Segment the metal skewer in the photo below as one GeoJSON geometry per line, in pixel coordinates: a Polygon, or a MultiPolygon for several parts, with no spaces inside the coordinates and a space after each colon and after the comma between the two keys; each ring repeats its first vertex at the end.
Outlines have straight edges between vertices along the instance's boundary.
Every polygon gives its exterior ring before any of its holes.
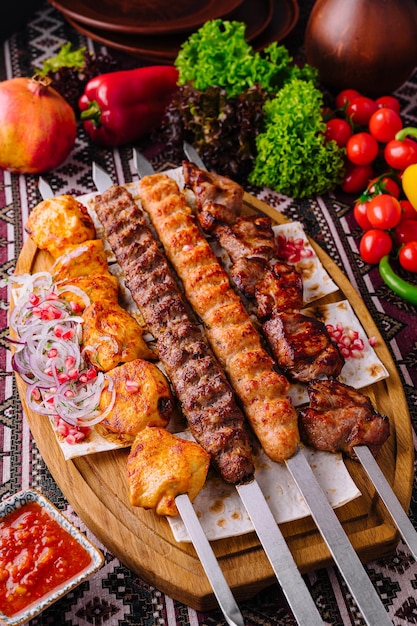
{"type": "MultiPolygon", "coordinates": [[[[244,626],[244,620],[233,595],[204,532],[190,500],[188,494],[181,494],[175,498],[175,500],[179,513],[192,541],[194,547],[213,590],[215,596],[226,620],[229,626],[244,626]]],[[[97,164],[93,162],[92,169],[92,178],[99,192],[103,192],[114,184],[107,172],[97,164]]]]}
{"type": "MultiPolygon", "coordinates": [[[[300,626],[321,626],[323,622],[305,583],[281,532],[273,517],[271,511],[257,482],[254,478],[250,483],[237,486],[238,491],[253,523],[255,530],[266,553],[289,604],[300,626]]],[[[148,160],[136,150],[134,150],[134,163],[140,177],[155,173],[152,166],[148,160]]]]}
{"type": "Polygon", "coordinates": [[[385,477],[374,457],[368,447],[364,445],[356,445],[353,449],[368,476],[372,482],[397,527],[415,559],[417,560],[417,532],[385,477]]]}

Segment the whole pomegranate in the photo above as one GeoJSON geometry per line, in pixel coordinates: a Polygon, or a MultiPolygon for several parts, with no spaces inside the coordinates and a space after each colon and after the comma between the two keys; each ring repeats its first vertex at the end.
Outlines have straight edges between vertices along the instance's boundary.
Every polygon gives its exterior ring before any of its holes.
{"type": "Polygon", "coordinates": [[[35,174],[46,172],[60,165],[69,155],[75,143],[77,128],[75,114],[68,102],[51,86],[51,79],[36,75],[32,78],[19,77],[0,82],[0,167],[14,173],[35,174]]]}

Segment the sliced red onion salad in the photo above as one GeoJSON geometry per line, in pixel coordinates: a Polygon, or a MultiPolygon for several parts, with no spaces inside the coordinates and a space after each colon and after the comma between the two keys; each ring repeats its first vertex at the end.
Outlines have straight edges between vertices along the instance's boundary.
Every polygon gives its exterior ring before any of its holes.
{"type": "MultiPolygon", "coordinates": [[[[86,429],[103,420],[112,409],[115,399],[115,392],[113,379],[103,372],[99,372],[85,361],[81,349],[83,318],[76,314],[80,307],[75,302],[67,301],[59,296],[64,292],[72,292],[81,298],[86,307],[90,301],[86,293],[76,287],[54,285],[51,274],[43,272],[11,278],[15,286],[12,291],[15,304],[9,320],[10,328],[16,333],[17,339],[10,339],[16,348],[12,358],[12,366],[28,385],[26,399],[29,407],[37,413],[53,417],[55,421],[63,420],[75,428],[79,428],[85,435],[86,429]],[[102,411],[99,407],[101,394],[105,385],[111,393],[111,399],[108,406],[102,411]]],[[[82,438],[71,436],[71,442],[75,443],[82,438]]]]}

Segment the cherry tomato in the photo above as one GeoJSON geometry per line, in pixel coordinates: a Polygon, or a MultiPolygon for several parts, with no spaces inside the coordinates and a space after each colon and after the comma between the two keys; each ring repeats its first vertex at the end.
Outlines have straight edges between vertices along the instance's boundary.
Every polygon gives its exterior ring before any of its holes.
{"type": "Polygon", "coordinates": [[[345,193],[352,194],[356,194],[362,192],[367,186],[370,179],[374,176],[374,171],[371,165],[355,165],[349,161],[346,166],[345,176],[341,184],[341,188],[345,193]]]}
{"type": "Polygon", "coordinates": [[[386,143],[394,139],[397,132],[402,129],[403,123],[400,115],[390,108],[380,108],[375,111],[370,118],[369,123],[369,131],[376,140],[382,143],[386,143]]]}
{"type": "Polygon", "coordinates": [[[378,154],[378,144],[375,138],[370,134],[366,132],[360,132],[352,135],[348,140],[346,146],[347,158],[353,163],[357,165],[368,165],[374,161],[378,154]]]}
{"type": "Polygon", "coordinates": [[[394,139],[387,143],[384,149],[384,158],[388,165],[394,169],[403,170],[410,165],[417,163],[417,142],[408,138],[406,138],[402,141],[394,139]]]}
{"type": "Polygon", "coordinates": [[[410,201],[406,200],[400,200],[400,202],[402,213],[401,220],[409,220],[407,219],[413,220],[417,220],[417,212],[414,208],[410,201]]]}
{"type": "Polygon", "coordinates": [[[377,264],[382,258],[390,253],[392,248],[392,241],[390,236],[386,231],[377,229],[372,229],[365,232],[360,240],[359,251],[362,258],[367,264],[377,264]]]}
{"type": "Polygon", "coordinates": [[[370,181],[367,190],[371,195],[382,193],[387,193],[399,199],[401,191],[400,186],[392,177],[388,176],[381,176],[370,181]]]}
{"type": "Polygon", "coordinates": [[[378,108],[374,100],[368,97],[364,96],[358,96],[349,102],[346,108],[346,114],[356,125],[363,126],[367,125],[372,115],[378,108]]]}
{"type": "Polygon", "coordinates": [[[349,138],[352,134],[352,129],[350,124],[346,120],[338,118],[334,118],[327,121],[325,135],[326,141],[334,140],[340,148],[345,147],[347,142],[349,138]]]}
{"type": "Polygon", "coordinates": [[[402,267],[407,270],[413,272],[417,272],[417,240],[407,242],[400,250],[399,255],[399,261],[402,267]]]}
{"type": "Polygon", "coordinates": [[[376,99],[376,103],[379,109],[384,107],[389,108],[400,114],[401,108],[400,102],[399,101],[396,97],[389,95],[385,96],[382,96],[376,99]]]}
{"type": "Polygon", "coordinates": [[[337,108],[342,109],[349,102],[357,97],[361,95],[357,90],[353,89],[345,89],[336,95],[336,104],[337,108]]]}
{"type": "Polygon", "coordinates": [[[379,229],[388,230],[395,227],[399,223],[401,216],[401,206],[398,200],[389,194],[380,194],[373,197],[367,204],[367,217],[372,226],[379,229]]]}
{"type": "Polygon", "coordinates": [[[413,241],[417,241],[417,219],[402,219],[395,228],[393,234],[395,241],[397,245],[401,245],[413,241]]]}
{"type": "Polygon", "coordinates": [[[367,216],[367,202],[357,201],[354,206],[354,217],[359,226],[365,231],[372,229],[373,227],[369,220],[367,216]]]}

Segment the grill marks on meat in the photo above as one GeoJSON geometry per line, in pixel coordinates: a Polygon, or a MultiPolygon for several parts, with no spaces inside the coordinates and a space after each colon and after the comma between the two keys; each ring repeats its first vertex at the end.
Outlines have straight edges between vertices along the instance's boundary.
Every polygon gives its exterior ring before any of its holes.
{"type": "Polygon", "coordinates": [[[263,348],[259,337],[239,297],[231,287],[228,275],[219,263],[213,251],[198,227],[194,217],[176,183],[163,173],[144,177],[139,183],[138,190],[142,204],[150,217],[172,265],[182,281],[188,301],[205,325],[207,336],[215,354],[224,368],[250,422],[266,454],[276,461],[283,461],[295,452],[299,440],[296,411],[287,395],[289,384],[287,379],[274,370],[274,361],[263,348]]]}
{"type": "Polygon", "coordinates": [[[157,340],[158,353],[174,388],[195,439],[211,456],[213,464],[227,482],[237,483],[251,476],[254,472],[248,435],[243,414],[237,405],[227,378],[206,343],[199,327],[190,321],[184,301],[164,255],[154,237],[143,214],[128,191],[121,186],[114,186],[95,199],[95,209],[104,228],[110,245],[125,275],[127,284],[149,330],[157,340]]]}
{"type": "Polygon", "coordinates": [[[294,380],[300,382],[309,382],[321,376],[333,377],[339,375],[344,364],[344,360],[336,346],[332,342],[324,324],[317,319],[292,311],[280,313],[263,324],[264,332],[274,356],[282,369],[294,380]]]}
{"type": "Polygon", "coordinates": [[[333,380],[322,380],[313,382],[308,385],[310,405],[299,413],[299,422],[302,439],[306,444],[321,450],[333,452],[340,451],[355,459],[354,446],[359,445],[367,445],[375,457],[383,443],[388,439],[390,432],[389,419],[375,410],[369,398],[362,393],[349,386],[333,380]]]}
{"type": "MultiPolygon", "coordinates": [[[[275,241],[271,220],[267,217],[250,216],[238,217],[233,198],[231,204],[236,219],[227,223],[221,223],[221,211],[217,209],[210,222],[211,232],[228,254],[232,262],[231,275],[235,284],[243,295],[254,300],[258,319],[263,323],[263,330],[277,364],[291,379],[301,382],[307,382],[321,376],[337,377],[345,362],[337,347],[331,340],[323,323],[299,312],[303,304],[303,285],[302,276],[293,265],[273,259],[276,254],[275,241]]],[[[202,195],[200,191],[198,169],[195,165],[183,163],[186,185],[192,188],[197,197],[198,217],[201,227],[205,230],[208,214],[211,210],[211,206],[205,204],[205,198],[209,195],[207,188],[209,181],[205,181],[206,187],[202,195]]],[[[215,175],[211,174],[212,184],[216,186],[215,175]]],[[[229,202],[226,194],[223,202],[229,202]]]]}

